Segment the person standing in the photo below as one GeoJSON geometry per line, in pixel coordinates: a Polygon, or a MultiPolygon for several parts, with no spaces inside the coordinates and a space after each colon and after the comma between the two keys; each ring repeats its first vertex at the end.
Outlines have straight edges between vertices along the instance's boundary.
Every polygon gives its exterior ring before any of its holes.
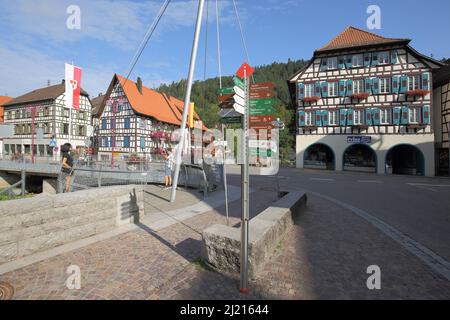
{"type": "Polygon", "coordinates": [[[65,143],[65,144],[61,146],[61,153],[62,157],[61,164],[61,172],[65,182],[65,191],[63,192],[70,192],[71,179],[73,175],[73,165],[74,163],[73,158],[70,153],[72,151],[72,147],[70,143],[65,143]]]}
{"type": "Polygon", "coordinates": [[[164,166],[165,176],[164,180],[165,184],[165,189],[169,189],[171,187],[172,183],[172,173],[174,161],[174,156],[172,152],[171,148],[168,148],[164,156],[165,164],[164,166]]]}

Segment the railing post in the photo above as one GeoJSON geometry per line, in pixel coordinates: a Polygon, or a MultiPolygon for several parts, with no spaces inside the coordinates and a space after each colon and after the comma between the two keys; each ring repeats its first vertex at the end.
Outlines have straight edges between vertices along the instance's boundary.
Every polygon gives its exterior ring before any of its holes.
{"type": "Polygon", "coordinates": [[[26,182],[26,171],[22,169],[21,172],[21,193],[23,197],[25,196],[26,182]]]}
{"type": "Polygon", "coordinates": [[[62,175],[61,170],[58,174],[57,181],[57,193],[59,194],[63,193],[63,188],[62,175]]]}

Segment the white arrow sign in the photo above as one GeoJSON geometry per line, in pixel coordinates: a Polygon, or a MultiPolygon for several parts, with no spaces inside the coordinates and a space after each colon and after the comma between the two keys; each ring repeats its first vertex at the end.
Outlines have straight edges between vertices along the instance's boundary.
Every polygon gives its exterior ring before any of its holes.
{"type": "Polygon", "coordinates": [[[235,103],[233,106],[234,110],[239,113],[241,114],[245,114],[245,109],[242,105],[235,103]]]}
{"type": "Polygon", "coordinates": [[[233,89],[236,94],[242,98],[245,99],[245,94],[244,90],[243,90],[239,87],[238,86],[234,86],[233,89]]]}
{"type": "Polygon", "coordinates": [[[245,106],[245,99],[237,95],[234,95],[233,98],[236,103],[242,106],[245,106]]]}

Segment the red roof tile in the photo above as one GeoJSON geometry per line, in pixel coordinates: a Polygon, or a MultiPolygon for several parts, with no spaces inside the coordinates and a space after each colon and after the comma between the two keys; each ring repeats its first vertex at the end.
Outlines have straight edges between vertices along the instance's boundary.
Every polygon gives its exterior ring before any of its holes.
{"type": "Polygon", "coordinates": [[[0,122],[1,124],[4,120],[4,113],[3,104],[5,104],[12,100],[13,100],[13,98],[6,96],[0,96],[0,122]]]}

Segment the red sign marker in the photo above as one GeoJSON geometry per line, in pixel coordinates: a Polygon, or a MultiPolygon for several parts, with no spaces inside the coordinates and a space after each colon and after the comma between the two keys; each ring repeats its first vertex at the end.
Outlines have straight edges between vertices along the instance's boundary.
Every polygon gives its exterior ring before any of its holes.
{"type": "Polygon", "coordinates": [[[246,63],[245,63],[241,65],[241,66],[236,73],[236,74],[239,78],[244,79],[244,75],[245,76],[248,78],[254,73],[254,69],[249,65],[246,63]],[[245,73],[244,71],[245,69],[245,73]]]}

